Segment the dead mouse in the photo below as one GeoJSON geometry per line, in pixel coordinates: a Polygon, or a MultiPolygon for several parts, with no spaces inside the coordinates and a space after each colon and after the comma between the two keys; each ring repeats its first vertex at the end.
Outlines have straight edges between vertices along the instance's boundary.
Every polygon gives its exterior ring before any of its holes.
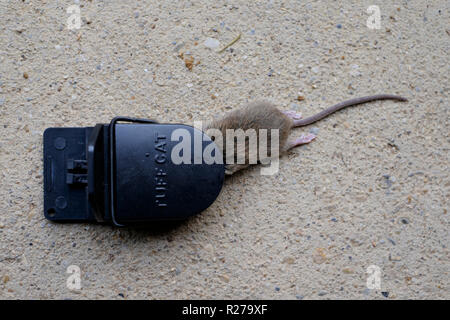
{"type": "MultiPolygon", "coordinates": [[[[279,155],[294,147],[311,142],[316,136],[312,134],[303,135],[299,138],[292,141],[288,141],[288,137],[292,128],[306,126],[322,119],[339,110],[360,104],[380,100],[388,100],[407,101],[407,99],[400,96],[387,94],[375,95],[351,99],[332,106],[316,114],[305,119],[298,113],[294,111],[281,111],[269,102],[262,101],[252,103],[245,107],[231,112],[221,118],[212,121],[206,125],[205,132],[211,129],[219,130],[223,138],[223,143],[217,143],[223,153],[225,166],[225,173],[230,175],[249,166],[252,162],[248,162],[251,156],[248,137],[245,138],[245,150],[237,150],[238,146],[234,146],[234,151],[232,155],[226,153],[226,148],[222,148],[226,140],[227,129],[231,129],[236,130],[241,129],[245,131],[249,129],[254,129],[258,137],[257,144],[259,144],[259,131],[266,128],[268,137],[267,149],[270,149],[270,135],[271,129],[278,129],[279,140],[279,155]],[[244,162],[237,162],[238,154],[244,154],[245,158],[244,162]]],[[[258,162],[261,162],[258,151],[256,156],[258,162]]],[[[271,156],[269,151],[266,156],[271,156]]]]}

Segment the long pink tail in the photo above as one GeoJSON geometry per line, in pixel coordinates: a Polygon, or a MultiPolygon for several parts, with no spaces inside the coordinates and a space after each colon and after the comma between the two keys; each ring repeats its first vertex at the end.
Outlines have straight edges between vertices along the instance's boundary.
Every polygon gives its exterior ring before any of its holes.
{"type": "Polygon", "coordinates": [[[400,96],[387,94],[380,94],[376,95],[368,96],[357,98],[351,99],[337,104],[330,107],[310,117],[303,119],[298,120],[294,120],[294,127],[299,127],[308,125],[318,121],[330,115],[331,114],[347,107],[353,106],[369,102],[380,100],[390,100],[405,101],[409,101],[405,98],[400,96]]]}

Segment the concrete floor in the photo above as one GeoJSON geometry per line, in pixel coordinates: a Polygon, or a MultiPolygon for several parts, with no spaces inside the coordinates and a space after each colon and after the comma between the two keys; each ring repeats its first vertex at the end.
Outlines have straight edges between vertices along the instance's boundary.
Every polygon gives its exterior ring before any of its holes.
{"type": "Polygon", "coordinates": [[[0,298],[65,299],[263,298],[274,299],[450,299],[449,274],[449,70],[449,1],[401,1],[394,5],[385,1],[223,1],[156,2],[134,1],[0,1],[0,298]],[[43,215],[43,193],[42,134],[46,127],[88,126],[120,115],[153,118],[163,122],[183,122],[191,125],[194,120],[205,120],[263,97],[274,102],[282,109],[295,109],[307,116],[341,100],[376,93],[395,93],[408,97],[408,104],[389,101],[373,103],[346,110],[307,128],[295,130],[293,138],[311,130],[318,133],[317,140],[282,157],[278,175],[262,176],[256,166],[228,179],[217,201],[207,210],[173,230],[161,232],[82,224],[65,225],[48,222],[43,215]],[[80,7],[81,29],[68,30],[66,9],[74,3],[80,7]],[[66,286],[68,266],[80,267],[81,290],[71,290],[66,286]],[[368,6],[378,4],[381,14],[381,29],[367,28],[368,6]],[[379,267],[381,289],[367,288],[368,266],[379,267]],[[241,33],[241,37],[232,47],[221,53],[216,52],[241,33]],[[205,47],[207,37],[220,41],[218,49],[205,47]]]}

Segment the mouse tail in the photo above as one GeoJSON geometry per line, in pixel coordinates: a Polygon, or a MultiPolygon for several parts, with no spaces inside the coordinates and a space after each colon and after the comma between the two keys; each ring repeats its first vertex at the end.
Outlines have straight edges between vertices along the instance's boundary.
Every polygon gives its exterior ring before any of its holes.
{"type": "Polygon", "coordinates": [[[338,111],[347,107],[353,106],[369,102],[380,100],[388,100],[405,101],[409,101],[405,98],[400,96],[388,94],[380,94],[376,95],[368,96],[357,98],[351,99],[337,104],[330,107],[310,117],[303,119],[293,121],[293,127],[300,127],[308,125],[318,121],[338,111]]]}

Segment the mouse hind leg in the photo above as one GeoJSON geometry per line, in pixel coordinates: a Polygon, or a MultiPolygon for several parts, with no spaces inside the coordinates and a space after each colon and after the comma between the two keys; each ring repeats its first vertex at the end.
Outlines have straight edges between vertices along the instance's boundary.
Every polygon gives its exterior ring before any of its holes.
{"type": "Polygon", "coordinates": [[[287,151],[295,147],[305,144],[309,143],[315,139],[316,137],[316,135],[309,133],[311,134],[303,135],[299,138],[292,141],[288,141],[286,144],[285,151],[287,151]]]}
{"type": "Polygon", "coordinates": [[[297,120],[302,119],[302,114],[297,112],[294,110],[290,110],[286,111],[283,111],[281,112],[290,118],[294,120],[297,120]]]}
{"type": "Polygon", "coordinates": [[[249,164],[226,164],[225,167],[225,174],[227,175],[231,175],[238,171],[246,168],[249,167],[249,164]]]}

